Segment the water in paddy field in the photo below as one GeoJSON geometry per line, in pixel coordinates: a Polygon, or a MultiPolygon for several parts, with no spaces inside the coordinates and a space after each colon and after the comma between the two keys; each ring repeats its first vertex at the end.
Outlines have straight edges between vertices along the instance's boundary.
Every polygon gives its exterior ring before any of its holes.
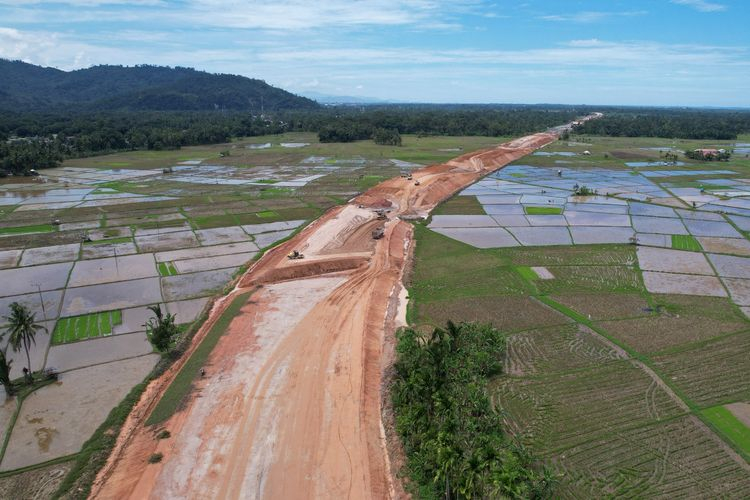
{"type": "Polygon", "coordinates": [[[571,157],[579,155],[577,154],[579,153],[571,152],[550,152],[541,151],[533,153],[533,156],[558,156],[571,157]]]}
{"type": "Polygon", "coordinates": [[[655,162],[628,162],[624,163],[629,167],[636,168],[644,167],[665,166],[683,166],[687,163],[678,161],[679,162],[671,162],[657,161],[655,162]]]}

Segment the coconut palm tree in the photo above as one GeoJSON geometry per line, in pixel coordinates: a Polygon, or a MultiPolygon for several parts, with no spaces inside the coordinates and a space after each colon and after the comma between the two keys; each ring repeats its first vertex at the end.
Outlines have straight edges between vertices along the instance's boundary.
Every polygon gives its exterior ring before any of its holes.
{"type": "Polygon", "coordinates": [[[3,386],[8,397],[12,396],[13,392],[13,388],[10,376],[10,373],[12,362],[11,360],[7,360],[3,349],[0,349],[0,382],[3,386]]]}
{"type": "Polygon", "coordinates": [[[28,380],[30,381],[32,373],[29,350],[31,344],[35,344],[35,335],[40,330],[48,331],[45,326],[36,322],[35,314],[29,311],[27,307],[17,302],[10,303],[11,314],[5,318],[9,324],[4,334],[9,334],[8,343],[16,353],[23,347],[26,353],[27,359],[27,370],[26,375],[28,380]]]}

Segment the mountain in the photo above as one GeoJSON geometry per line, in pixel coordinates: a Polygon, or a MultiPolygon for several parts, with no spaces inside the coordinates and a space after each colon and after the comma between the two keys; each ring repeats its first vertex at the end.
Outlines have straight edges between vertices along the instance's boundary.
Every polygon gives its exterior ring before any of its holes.
{"type": "Polygon", "coordinates": [[[62,110],[100,111],[179,111],[226,110],[248,111],[256,113],[283,110],[316,109],[320,105],[312,100],[269,85],[263,81],[235,75],[209,73],[188,68],[141,65],[132,67],[104,65],[68,72],[53,68],[41,67],[23,62],[0,59],[0,108],[9,111],[39,111],[62,110]]]}

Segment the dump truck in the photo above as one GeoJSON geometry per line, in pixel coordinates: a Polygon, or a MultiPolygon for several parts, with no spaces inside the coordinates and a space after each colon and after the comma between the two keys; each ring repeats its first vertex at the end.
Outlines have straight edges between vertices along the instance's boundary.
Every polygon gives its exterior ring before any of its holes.
{"type": "Polygon", "coordinates": [[[288,259],[293,260],[303,259],[304,255],[299,252],[300,251],[294,250],[287,255],[288,259]]]}
{"type": "Polygon", "coordinates": [[[376,240],[381,239],[384,235],[384,227],[378,227],[372,231],[372,238],[376,240]]]}

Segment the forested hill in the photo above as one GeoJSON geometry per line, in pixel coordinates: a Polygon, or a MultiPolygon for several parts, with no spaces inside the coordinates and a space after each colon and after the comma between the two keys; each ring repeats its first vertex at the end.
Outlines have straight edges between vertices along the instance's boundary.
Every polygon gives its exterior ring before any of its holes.
{"type": "Polygon", "coordinates": [[[320,107],[316,102],[269,85],[262,81],[234,75],[209,73],[181,67],[138,66],[132,67],[102,65],[69,72],[37,66],[23,62],[0,59],[0,111],[50,111],[57,110],[100,111],[189,111],[223,110],[244,111],[255,113],[289,110],[314,109],[320,107]]]}

